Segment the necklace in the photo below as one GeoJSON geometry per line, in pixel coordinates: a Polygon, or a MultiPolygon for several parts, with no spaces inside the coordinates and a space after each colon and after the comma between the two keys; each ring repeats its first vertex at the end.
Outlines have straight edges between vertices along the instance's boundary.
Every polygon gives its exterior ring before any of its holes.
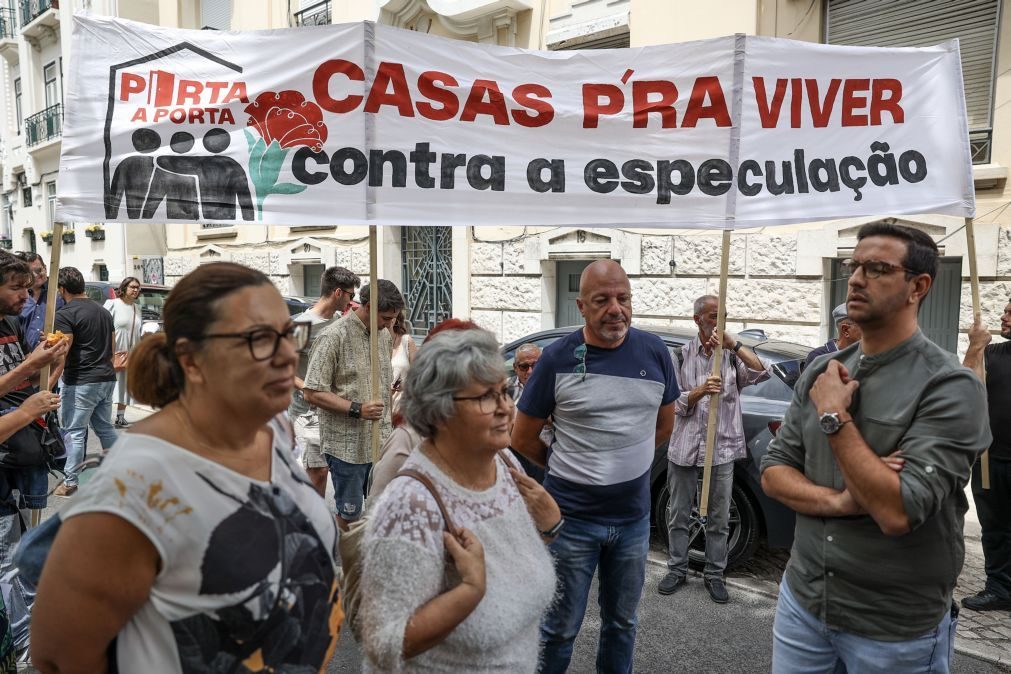
{"type": "Polygon", "coordinates": [[[177,401],[177,406],[174,410],[175,416],[186,430],[189,437],[204,451],[212,455],[225,456],[234,460],[241,457],[237,457],[234,451],[223,450],[213,447],[201,438],[195,431],[196,426],[194,423],[190,414],[181,401],[177,401]]]}

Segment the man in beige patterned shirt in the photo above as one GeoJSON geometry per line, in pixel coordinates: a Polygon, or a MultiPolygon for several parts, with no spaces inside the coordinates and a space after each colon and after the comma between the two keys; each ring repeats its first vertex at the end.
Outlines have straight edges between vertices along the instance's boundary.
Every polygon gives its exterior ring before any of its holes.
{"type": "Polygon", "coordinates": [[[380,279],[378,283],[379,392],[371,391],[371,363],[368,324],[371,298],[371,285],[367,285],[360,290],[361,305],[322,331],[312,349],[303,391],[307,402],[319,408],[321,443],[334,487],[338,523],[342,528],[361,517],[366,487],[371,466],[371,421],[380,420],[382,442],[392,430],[389,413],[392,382],[392,339],[389,329],[405,305],[402,295],[391,281],[380,279]]]}

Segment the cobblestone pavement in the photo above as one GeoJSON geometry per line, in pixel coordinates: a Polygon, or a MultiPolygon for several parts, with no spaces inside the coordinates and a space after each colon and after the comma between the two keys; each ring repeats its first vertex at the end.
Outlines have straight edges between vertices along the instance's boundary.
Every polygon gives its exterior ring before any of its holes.
{"type": "MultiPolygon", "coordinates": [[[[955,647],[957,651],[1001,666],[1011,673],[1011,611],[979,612],[963,609],[960,613],[955,647]]],[[[778,586],[789,557],[789,550],[771,550],[762,545],[751,560],[728,573],[728,584],[736,585],[773,597],[778,596],[778,586]]],[[[985,580],[984,563],[980,539],[980,529],[972,502],[971,493],[967,490],[966,494],[970,505],[965,524],[965,562],[954,593],[955,599],[960,601],[964,597],[974,595],[983,588],[985,580]]],[[[658,554],[654,548],[654,558],[658,554]]]]}

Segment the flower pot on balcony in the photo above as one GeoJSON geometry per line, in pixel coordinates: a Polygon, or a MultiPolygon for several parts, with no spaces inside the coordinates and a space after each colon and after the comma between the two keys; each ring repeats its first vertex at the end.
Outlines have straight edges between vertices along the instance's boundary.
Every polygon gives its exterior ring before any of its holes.
{"type": "Polygon", "coordinates": [[[72,231],[68,232],[64,232],[62,236],[62,241],[66,244],[73,243],[76,241],[75,232],[72,231]]]}
{"type": "Polygon", "coordinates": [[[4,238],[0,238],[0,249],[8,250],[12,250],[13,246],[13,242],[11,238],[2,237],[4,238]]]}
{"type": "Polygon", "coordinates": [[[90,238],[96,241],[105,240],[105,233],[104,229],[95,229],[93,230],[86,230],[85,233],[86,237],[90,238]]]}
{"type": "Polygon", "coordinates": [[[44,232],[40,234],[41,239],[46,243],[51,245],[53,238],[53,232],[44,232]]]}

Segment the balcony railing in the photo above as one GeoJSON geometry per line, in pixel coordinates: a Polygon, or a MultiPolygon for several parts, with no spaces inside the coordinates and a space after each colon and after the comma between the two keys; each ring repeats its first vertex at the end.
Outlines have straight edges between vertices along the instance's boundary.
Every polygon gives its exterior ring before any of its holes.
{"type": "Polygon", "coordinates": [[[62,104],[56,104],[25,119],[26,139],[26,145],[30,147],[60,137],[62,132],[62,104]]]}
{"type": "Polygon", "coordinates": [[[986,164],[990,163],[992,140],[992,128],[978,129],[969,131],[969,139],[971,155],[973,164],[986,164]]]}
{"type": "Polygon", "coordinates": [[[297,26],[306,26],[327,25],[331,24],[331,5],[330,0],[324,0],[294,13],[295,22],[297,26]]]}
{"type": "Polygon", "coordinates": [[[16,22],[16,16],[13,8],[7,7],[0,7],[0,39],[15,39],[17,27],[16,22]]]}
{"type": "Polygon", "coordinates": [[[20,4],[21,14],[21,26],[23,28],[50,9],[58,9],[59,5],[59,0],[21,0],[20,4]]]}

